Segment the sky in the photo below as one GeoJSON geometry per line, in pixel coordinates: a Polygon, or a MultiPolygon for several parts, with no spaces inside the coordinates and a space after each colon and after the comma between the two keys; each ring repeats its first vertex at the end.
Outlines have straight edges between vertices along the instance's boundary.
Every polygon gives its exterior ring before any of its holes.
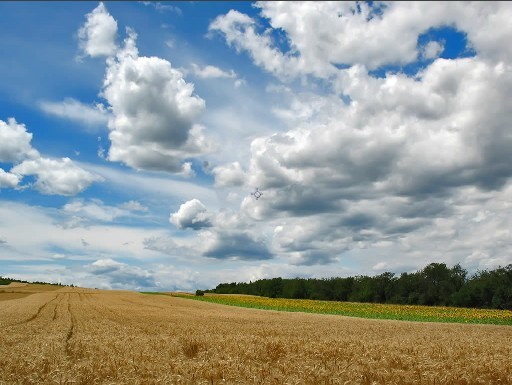
{"type": "Polygon", "coordinates": [[[512,36],[512,2],[97,2],[0,2],[0,276],[108,289],[167,291],[209,289],[222,282],[239,282],[276,277],[328,278],[416,271],[433,262],[461,265],[471,273],[512,263],[512,36]]]}

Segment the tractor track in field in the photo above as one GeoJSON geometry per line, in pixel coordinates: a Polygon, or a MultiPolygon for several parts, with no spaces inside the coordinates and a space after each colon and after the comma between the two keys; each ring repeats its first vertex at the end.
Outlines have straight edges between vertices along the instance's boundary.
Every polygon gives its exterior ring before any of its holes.
{"type": "Polygon", "coordinates": [[[58,314],[57,310],[59,306],[60,305],[61,305],[63,300],[65,296],[63,294],[59,294],[58,296],[59,298],[59,302],[55,305],[52,318],[52,321],[55,321],[57,318],[58,314]]]}
{"type": "Polygon", "coordinates": [[[70,326],[67,332],[65,342],[65,351],[67,356],[72,358],[74,354],[73,354],[71,346],[71,342],[70,342],[73,337],[75,332],[76,318],[72,310],[71,309],[71,296],[72,295],[68,294],[67,301],[68,301],[67,306],[67,312],[69,316],[70,320],[70,326]]]}
{"type": "Polygon", "coordinates": [[[6,325],[3,327],[11,327],[24,325],[29,323],[37,319],[46,308],[54,301],[59,297],[58,293],[54,298],[46,302],[38,308],[37,312],[28,318],[22,321],[17,322],[10,325],[6,325]]]}

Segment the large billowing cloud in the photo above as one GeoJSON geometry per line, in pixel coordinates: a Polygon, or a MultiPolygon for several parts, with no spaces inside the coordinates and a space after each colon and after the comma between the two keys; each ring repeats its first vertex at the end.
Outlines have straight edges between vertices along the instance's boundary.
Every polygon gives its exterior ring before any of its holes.
{"type": "Polygon", "coordinates": [[[115,41],[117,33],[117,22],[108,12],[103,3],[100,3],[92,12],[86,15],[86,22],[78,32],[80,47],[82,49],[83,53],[92,57],[109,56],[115,53],[117,46],[115,41]]]}
{"type": "Polygon", "coordinates": [[[190,174],[190,163],[185,160],[211,151],[211,145],[203,134],[204,127],[196,123],[206,107],[204,100],[194,94],[194,84],[186,82],[182,72],[172,66],[169,61],[161,58],[140,56],[136,44],[137,35],[132,29],[127,28],[127,36],[122,47],[116,47],[114,38],[118,25],[101,3],[92,13],[80,31],[85,52],[91,56],[107,55],[107,67],[101,95],[107,102],[111,114],[108,121],[110,145],[108,153],[108,160],[123,163],[137,170],[154,170],[190,174]]]}
{"type": "MultiPolygon", "coordinates": [[[[501,43],[512,38],[512,29],[506,21],[512,12],[506,3],[498,2],[488,6],[478,2],[469,3],[455,2],[448,4],[434,4],[426,2],[393,2],[368,4],[363,2],[295,2],[278,1],[274,2],[257,2],[257,6],[274,31],[281,29],[285,34],[289,51],[282,52],[267,31],[263,32],[258,20],[234,10],[218,17],[210,24],[210,31],[220,32],[228,43],[240,51],[248,51],[255,64],[282,78],[288,78],[303,74],[311,74],[321,77],[333,76],[336,72],[336,65],[349,65],[360,64],[371,70],[384,65],[403,65],[414,62],[418,59],[425,47],[418,47],[418,37],[433,28],[453,26],[465,32],[474,48],[483,56],[499,60],[510,60],[512,52],[510,47],[501,43]]],[[[429,50],[437,48],[431,44],[429,50]]]]}
{"type": "MultiPolygon", "coordinates": [[[[509,188],[512,175],[510,123],[512,119],[512,69],[509,40],[512,36],[512,29],[507,22],[494,23],[512,11],[505,3],[470,3],[430,4],[397,2],[371,6],[363,3],[259,2],[258,6],[274,32],[281,28],[290,50],[283,50],[273,41],[271,32],[260,33],[259,21],[236,11],[217,17],[210,26],[210,30],[220,32],[228,44],[240,51],[247,51],[254,63],[283,80],[307,74],[320,78],[330,77],[332,89],[313,95],[311,91],[288,93],[283,87],[283,103],[274,107],[274,113],[291,125],[291,129],[255,139],[251,145],[251,158],[245,181],[245,186],[259,186],[265,195],[256,202],[248,195],[241,204],[243,214],[274,227],[272,251],[292,264],[311,265],[342,261],[345,255],[365,254],[360,250],[373,249],[375,256],[393,260],[387,253],[425,259],[409,266],[419,266],[432,260],[429,249],[433,244],[440,245],[436,252],[449,253],[454,260],[466,258],[470,248],[464,244],[483,250],[471,240],[478,233],[476,201],[492,208],[509,188]],[[423,33],[445,26],[452,27],[468,39],[467,49],[475,50],[475,56],[451,59],[438,58],[444,50],[442,41],[428,41],[421,47],[417,40],[423,33]],[[416,74],[397,71],[376,77],[370,71],[385,65],[404,65],[424,59],[416,74]],[[449,239],[435,233],[437,227],[446,229],[446,234],[460,234],[461,240],[448,252],[449,239]],[[491,43],[489,29],[496,33],[491,43]],[[464,224],[455,218],[466,217],[464,224]],[[464,199],[466,191],[473,192],[464,199]]],[[[486,260],[504,260],[504,251],[477,237],[487,247],[486,260]]],[[[217,167],[216,178],[220,183],[233,167],[217,167]]],[[[385,265],[375,260],[376,269],[385,265]]]]}
{"type": "Polygon", "coordinates": [[[323,191],[331,200],[325,204],[328,210],[332,205],[332,198],[346,199],[385,194],[415,195],[424,192],[442,192],[448,188],[472,184],[487,188],[499,187],[512,173],[512,167],[508,161],[507,149],[512,143],[507,131],[512,114],[509,88],[512,83],[512,77],[502,64],[492,66],[474,59],[445,60],[439,58],[416,80],[398,74],[381,79],[373,79],[364,71],[354,68],[341,75],[340,87],[352,97],[352,103],[348,106],[341,102],[332,108],[337,114],[319,116],[315,125],[304,125],[285,133],[253,141],[251,166],[252,184],[265,188],[274,188],[278,198],[270,203],[276,207],[281,204],[280,196],[292,205],[298,195],[305,199],[316,195],[315,191],[323,191]]]}
{"type": "Polygon", "coordinates": [[[177,172],[183,171],[183,159],[200,154],[208,148],[200,126],[194,123],[204,109],[204,100],[192,94],[195,87],[185,81],[181,72],[173,68],[168,61],[155,57],[139,57],[135,44],[136,35],[130,31],[123,50],[119,51],[116,58],[110,58],[102,94],[109,103],[113,115],[109,120],[111,146],[109,150],[108,159],[112,161],[120,161],[135,169],[158,170],[177,172]]]}
{"type": "MultiPolygon", "coordinates": [[[[311,245],[316,242],[315,250],[333,249],[333,240],[340,242],[331,255],[338,255],[361,240],[377,241],[394,234],[404,234],[416,231],[454,210],[453,196],[468,185],[490,191],[502,189],[510,180],[512,173],[510,154],[512,138],[508,133],[512,119],[512,78],[510,68],[501,63],[493,65],[475,58],[452,60],[438,59],[415,80],[403,75],[390,75],[383,79],[371,78],[365,70],[355,67],[341,74],[339,88],[352,97],[349,106],[341,101],[333,108],[337,113],[320,113],[313,124],[309,122],[287,132],[253,141],[251,151],[250,184],[261,187],[265,196],[256,204],[247,196],[242,206],[251,217],[272,221],[278,218],[304,218],[324,224],[308,232],[313,239],[308,239],[299,229],[304,223],[299,219],[288,219],[292,227],[276,233],[281,250],[292,253],[312,252],[311,245]],[[289,232],[305,242],[285,243],[282,237],[289,232]]],[[[294,260],[308,263],[311,259],[295,256],[294,260]]],[[[329,260],[321,255],[320,261],[329,260]]]]}

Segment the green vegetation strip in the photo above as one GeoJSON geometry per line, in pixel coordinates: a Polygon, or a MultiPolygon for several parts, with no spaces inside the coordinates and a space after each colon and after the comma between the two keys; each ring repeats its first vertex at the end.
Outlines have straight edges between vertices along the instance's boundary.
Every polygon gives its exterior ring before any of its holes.
{"type": "Polygon", "coordinates": [[[204,296],[196,296],[173,294],[173,296],[226,305],[271,310],[295,312],[304,312],[322,314],[329,314],[372,319],[386,319],[412,321],[433,322],[468,323],[483,324],[512,325],[512,311],[506,310],[465,308],[430,306],[402,305],[343,302],[294,299],[272,298],[241,295],[230,295],[208,294],[204,296]]]}

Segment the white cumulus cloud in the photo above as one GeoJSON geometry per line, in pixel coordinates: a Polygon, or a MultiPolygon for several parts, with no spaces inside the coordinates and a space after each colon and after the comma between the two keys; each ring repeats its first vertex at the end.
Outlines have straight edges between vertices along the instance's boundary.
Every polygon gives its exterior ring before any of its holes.
{"type": "Polygon", "coordinates": [[[243,185],[245,181],[245,175],[239,162],[234,162],[232,163],[215,167],[212,171],[215,177],[215,184],[220,187],[239,186],[243,185]]]}
{"type": "Polygon", "coordinates": [[[117,49],[116,41],[117,29],[117,22],[108,12],[104,4],[101,1],[100,4],[90,13],[86,15],[86,21],[78,32],[80,47],[82,49],[83,53],[92,57],[109,56],[113,55],[117,49]]]}
{"type": "Polygon", "coordinates": [[[26,127],[24,124],[17,123],[14,118],[9,118],[7,122],[0,120],[0,162],[9,162],[11,163],[20,161],[26,158],[30,158],[39,156],[39,153],[31,145],[32,133],[27,132],[26,127]]]}
{"type": "Polygon", "coordinates": [[[102,258],[104,259],[99,259],[87,266],[90,273],[94,275],[100,276],[110,284],[109,287],[122,288],[129,288],[133,290],[158,286],[154,279],[153,272],[135,266],[131,266],[125,263],[119,262],[111,258],[102,258]]]}
{"type": "Polygon", "coordinates": [[[217,67],[210,65],[205,66],[201,67],[194,63],[192,63],[192,71],[197,77],[205,79],[216,78],[237,78],[236,72],[232,70],[228,71],[225,71],[217,67]]]}
{"type": "Polygon", "coordinates": [[[442,53],[444,49],[443,45],[439,42],[435,41],[429,41],[423,48],[421,53],[423,58],[428,59],[434,59],[438,57],[442,53]]]}
{"type": "Polygon", "coordinates": [[[1,168],[0,169],[0,188],[4,188],[8,187],[9,188],[13,188],[17,186],[21,178],[17,175],[7,172],[1,168]]]}
{"type": "Polygon", "coordinates": [[[34,175],[36,179],[34,186],[38,191],[44,194],[55,195],[53,194],[69,196],[75,195],[86,189],[91,183],[103,180],[102,178],[87,171],[75,165],[73,161],[69,158],[54,159],[39,157],[40,158],[25,160],[11,169],[11,172],[21,176],[34,175]]]}
{"type": "Polygon", "coordinates": [[[9,173],[2,169],[0,175],[2,187],[17,187],[24,176],[33,175],[37,178],[33,187],[43,194],[75,195],[87,188],[92,182],[104,180],[102,178],[76,166],[70,158],[51,159],[43,156],[31,146],[32,133],[27,132],[25,125],[17,123],[14,118],[10,118],[7,123],[0,119],[0,161],[14,164],[9,173]]]}
{"type": "Polygon", "coordinates": [[[255,235],[251,232],[247,230],[225,229],[215,229],[212,231],[207,231],[200,236],[203,241],[203,251],[202,255],[206,257],[222,260],[226,259],[245,260],[247,261],[272,259],[273,257],[264,239],[255,235]]]}
{"type": "Polygon", "coordinates": [[[193,94],[194,86],[184,80],[182,73],[171,66],[169,61],[156,57],[139,56],[136,46],[136,34],[128,29],[128,35],[123,49],[118,52],[116,58],[109,58],[102,96],[109,102],[112,113],[108,124],[111,144],[108,154],[109,161],[120,161],[135,169],[160,170],[178,173],[187,171],[187,164],[183,160],[188,157],[204,153],[209,150],[209,144],[203,134],[203,128],[195,123],[205,108],[204,100],[193,94]]]}
{"type": "Polygon", "coordinates": [[[182,204],[177,212],[171,214],[170,218],[170,222],[180,229],[190,228],[196,230],[211,226],[211,214],[208,213],[206,207],[197,199],[193,199],[182,204]]]}
{"type": "Polygon", "coordinates": [[[331,76],[337,72],[336,65],[362,65],[371,70],[384,65],[404,65],[414,62],[421,53],[427,58],[434,58],[441,51],[437,42],[425,47],[418,47],[418,37],[429,30],[447,26],[453,26],[466,34],[470,45],[476,49],[481,56],[495,61],[512,59],[512,49],[506,42],[512,38],[512,29],[507,22],[512,15],[512,9],[505,1],[486,4],[479,2],[452,2],[448,4],[423,2],[376,2],[372,5],[362,2],[308,2],[262,1],[255,4],[261,10],[260,15],[273,29],[283,31],[289,50],[281,49],[268,31],[261,32],[260,20],[234,10],[219,16],[210,24],[209,29],[220,33],[229,45],[248,53],[255,64],[283,79],[308,74],[323,78],[331,76]]]}
{"type": "Polygon", "coordinates": [[[256,28],[256,22],[250,17],[235,10],[231,10],[225,15],[218,16],[210,25],[209,32],[219,32],[224,35],[227,43],[233,46],[239,51],[243,50],[248,51],[255,63],[270,72],[282,77],[288,77],[297,73],[302,64],[299,58],[285,55],[278,49],[273,46],[272,41],[268,35],[262,35],[257,33],[256,28]]]}

